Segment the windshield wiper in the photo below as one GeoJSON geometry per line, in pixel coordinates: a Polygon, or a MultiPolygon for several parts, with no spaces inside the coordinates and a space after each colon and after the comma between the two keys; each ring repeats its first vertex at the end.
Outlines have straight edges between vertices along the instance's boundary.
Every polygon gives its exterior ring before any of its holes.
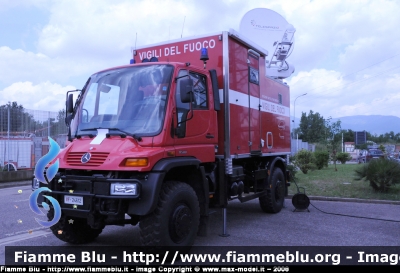
{"type": "MultiPolygon", "coordinates": [[[[125,138],[126,136],[127,135],[133,137],[135,140],[140,141],[142,140],[142,138],[137,136],[136,135],[125,131],[118,128],[106,128],[110,130],[115,130],[120,132],[124,134],[116,134],[118,135],[122,138],[125,138]]],[[[113,134],[108,133],[107,132],[106,137],[108,137],[113,134]]]]}
{"type": "MultiPolygon", "coordinates": [[[[99,127],[100,128],[91,128],[79,129],[79,131],[90,131],[94,130],[97,131],[97,129],[103,129],[103,128],[99,127]]],[[[104,130],[105,129],[106,129],[105,127],[104,130]]]]}
{"type": "MultiPolygon", "coordinates": [[[[95,137],[94,136],[93,134],[89,133],[85,133],[83,134],[76,134],[75,137],[79,139],[83,136],[89,136],[91,138],[95,137]]],[[[84,129],[80,129],[79,131],[88,131],[97,130],[97,128],[88,128],[84,129]]]]}
{"type": "MultiPolygon", "coordinates": [[[[82,137],[83,136],[90,136],[88,137],[92,138],[96,135],[94,135],[90,133],[85,133],[81,134],[77,134],[76,136],[78,139],[82,137]]],[[[88,128],[78,130],[80,131],[97,131],[97,129],[107,129],[109,128],[104,128],[98,127],[100,128],[88,128]]]]}
{"type": "MultiPolygon", "coordinates": [[[[110,132],[106,134],[106,136],[107,138],[111,136],[112,135],[118,135],[122,138],[125,138],[127,135],[133,137],[135,140],[140,141],[143,139],[139,136],[139,137],[134,134],[127,132],[118,128],[104,128],[98,127],[100,128],[87,128],[79,130],[81,131],[90,131],[94,130],[97,131],[97,129],[105,129],[117,131],[121,132],[119,133],[112,133],[110,132]]],[[[76,137],[78,137],[83,135],[87,135],[91,136],[93,134],[81,134],[76,137]]]]}

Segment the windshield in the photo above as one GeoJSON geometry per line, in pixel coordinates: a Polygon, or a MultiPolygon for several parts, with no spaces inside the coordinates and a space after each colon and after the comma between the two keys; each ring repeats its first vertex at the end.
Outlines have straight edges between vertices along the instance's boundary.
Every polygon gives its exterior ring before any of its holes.
{"type": "Polygon", "coordinates": [[[83,91],[83,97],[78,108],[71,126],[72,135],[96,134],[97,129],[109,129],[118,130],[131,135],[140,136],[153,136],[158,134],[161,130],[163,125],[168,95],[173,68],[169,65],[150,64],[152,65],[120,68],[109,70],[95,74],[89,79],[89,83],[83,91]]]}

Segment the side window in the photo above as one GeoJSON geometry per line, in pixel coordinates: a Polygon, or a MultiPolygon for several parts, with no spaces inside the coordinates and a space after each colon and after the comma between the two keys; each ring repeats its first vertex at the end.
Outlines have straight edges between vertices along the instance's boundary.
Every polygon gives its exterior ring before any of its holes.
{"type": "Polygon", "coordinates": [[[193,106],[192,104],[193,109],[208,109],[207,90],[207,86],[206,77],[203,75],[195,73],[190,72],[190,76],[193,81],[193,87],[194,97],[193,106]]]}
{"type": "MultiPolygon", "coordinates": [[[[191,109],[197,110],[208,109],[208,101],[206,76],[193,72],[189,72],[189,76],[193,81],[193,99],[191,109]]],[[[182,103],[180,97],[179,89],[180,83],[179,78],[178,81],[176,95],[177,112],[178,118],[178,123],[186,119],[190,108],[188,103],[182,103]]],[[[180,70],[178,77],[185,78],[188,72],[185,70],[180,70]]]]}

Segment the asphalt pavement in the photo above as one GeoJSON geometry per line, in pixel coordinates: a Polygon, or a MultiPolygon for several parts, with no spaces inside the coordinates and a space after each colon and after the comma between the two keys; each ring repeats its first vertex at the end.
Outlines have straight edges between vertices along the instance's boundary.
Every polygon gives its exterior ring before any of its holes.
{"type": "Polygon", "coordinates": [[[5,182],[1,182],[0,180],[0,189],[13,187],[22,186],[31,185],[32,181],[33,180],[23,180],[25,181],[21,181],[5,182]]]}
{"type": "MultiPolygon", "coordinates": [[[[368,203],[385,204],[389,204],[400,205],[400,201],[382,200],[365,199],[349,198],[332,197],[318,196],[307,196],[310,200],[331,201],[351,202],[362,203],[368,203]]],[[[24,181],[4,182],[0,182],[0,189],[13,187],[22,186],[26,186],[31,185],[32,181],[30,180],[26,180],[24,181]]],[[[293,195],[288,195],[286,199],[288,199],[292,200],[293,195]]]]}
{"type": "MultiPolygon", "coordinates": [[[[310,197],[311,202],[307,210],[296,210],[289,196],[281,212],[276,214],[263,213],[256,199],[242,204],[237,200],[230,201],[226,212],[226,227],[225,232],[223,219],[224,211],[219,208],[212,208],[209,223],[208,236],[196,238],[194,245],[205,253],[214,249],[220,250],[224,247],[230,250],[240,246],[251,247],[246,249],[253,251],[257,247],[267,247],[265,254],[278,248],[285,254],[286,250],[293,251],[298,247],[317,247],[309,251],[320,250],[322,246],[330,248],[328,254],[332,254],[338,249],[343,250],[345,246],[357,247],[357,251],[365,251],[366,247],[372,247],[374,251],[379,247],[385,247],[382,252],[392,253],[389,247],[398,247],[392,252],[400,254],[399,242],[400,236],[399,226],[400,220],[400,212],[398,204],[375,200],[362,200],[316,197],[310,197]]],[[[0,265],[5,263],[5,247],[10,246],[45,250],[51,253],[57,253],[62,250],[68,250],[71,245],[57,239],[50,230],[39,225],[35,220],[38,216],[30,209],[28,200],[31,193],[30,181],[25,181],[25,186],[15,187],[15,183],[11,183],[14,187],[5,188],[0,190],[0,265]]],[[[95,241],[81,247],[85,252],[87,247],[93,247],[98,251],[115,250],[118,246],[125,250],[131,247],[140,246],[140,230],[138,226],[107,226],[95,241]]],[[[347,261],[343,255],[342,262],[347,261]]],[[[300,251],[308,250],[303,248],[300,251]]],[[[357,255],[356,251],[353,256],[357,255]]]]}

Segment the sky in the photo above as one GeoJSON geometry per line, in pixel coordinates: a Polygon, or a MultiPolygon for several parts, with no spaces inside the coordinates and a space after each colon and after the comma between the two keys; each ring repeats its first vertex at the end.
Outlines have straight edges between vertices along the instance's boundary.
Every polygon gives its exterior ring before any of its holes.
{"type": "Polygon", "coordinates": [[[317,112],[325,118],[336,118],[355,115],[390,115],[400,117],[400,1],[382,0],[256,0],[192,0],[26,0],[22,1],[0,0],[0,105],[15,101],[30,110],[58,111],[65,108],[66,91],[82,88],[89,76],[100,70],[129,63],[132,48],[185,37],[204,35],[233,28],[238,31],[241,18],[249,11],[256,8],[267,8],[279,13],[296,29],[293,51],[287,61],[295,67],[295,72],[285,80],[291,88],[291,116],[300,117],[302,113],[317,112]]]}

